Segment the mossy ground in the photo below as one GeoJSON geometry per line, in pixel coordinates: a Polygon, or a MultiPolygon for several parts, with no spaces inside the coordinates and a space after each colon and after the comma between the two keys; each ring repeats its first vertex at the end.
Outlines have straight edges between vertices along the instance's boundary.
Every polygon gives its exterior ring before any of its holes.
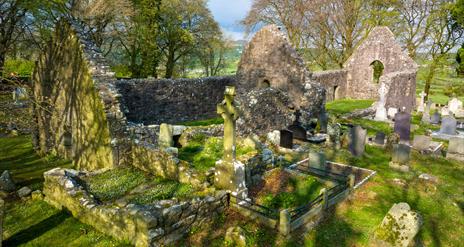
{"type": "MultiPolygon", "coordinates": [[[[199,134],[192,139],[187,145],[179,149],[179,159],[186,161],[191,163],[193,167],[202,173],[215,166],[215,163],[222,158],[223,154],[223,138],[217,137],[207,137],[203,135],[199,134]]],[[[237,157],[254,152],[253,148],[238,144],[237,147],[237,157]]]]}
{"type": "Polygon", "coordinates": [[[309,176],[296,176],[289,173],[278,167],[266,175],[263,182],[250,189],[251,196],[254,197],[257,203],[269,208],[278,210],[292,208],[307,204],[315,199],[319,194],[320,190],[326,187],[323,183],[319,182],[316,178],[309,176]]]}

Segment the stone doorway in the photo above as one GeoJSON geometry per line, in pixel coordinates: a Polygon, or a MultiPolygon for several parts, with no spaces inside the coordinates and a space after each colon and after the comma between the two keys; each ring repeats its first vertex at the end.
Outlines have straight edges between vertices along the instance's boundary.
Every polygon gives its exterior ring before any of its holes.
{"type": "Polygon", "coordinates": [[[334,92],[333,96],[333,100],[336,100],[341,99],[340,94],[340,87],[338,86],[334,86],[333,92],[334,92]]]}

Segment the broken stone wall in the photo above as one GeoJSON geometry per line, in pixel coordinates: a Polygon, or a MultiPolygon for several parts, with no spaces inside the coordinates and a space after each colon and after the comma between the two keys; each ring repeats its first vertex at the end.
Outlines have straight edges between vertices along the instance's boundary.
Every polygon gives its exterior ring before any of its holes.
{"type": "Polygon", "coordinates": [[[216,105],[222,101],[224,96],[225,87],[229,85],[234,86],[236,81],[234,76],[226,77],[214,77],[195,79],[178,79],[174,80],[166,79],[144,79],[122,80],[117,82],[117,86],[123,97],[125,104],[125,113],[129,121],[137,123],[142,123],[146,125],[166,123],[173,124],[178,124],[182,122],[217,118],[216,105]]]}
{"type": "Polygon", "coordinates": [[[46,50],[40,57],[33,76],[34,86],[34,95],[33,114],[35,122],[33,128],[34,144],[37,150],[43,153],[53,152],[65,157],[72,158],[75,164],[79,169],[90,170],[108,168],[113,167],[111,136],[110,132],[116,124],[109,124],[108,112],[115,106],[117,107],[117,100],[113,97],[107,97],[106,102],[101,98],[109,89],[102,89],[104,85],[94,84],[95,76],[106,76],[108,72],[89,61],[83,51],[88,48],[80,42],[76,33],[68,23],[60,22],[57,26],[53,37],[46,50]]]}
{"type": "Polygon", "coordinates": [[[122,206],[101,203],[90,194],[80,182],[87,173],[57,168],[44,173],[45,182],[43,191],[47,202],[59,209],[66,208],[75,217],[84,223],[91,225],[96,229],[117,239],[128,242],[138,247],[161,246],[175,246],[176,242],[187,235],[193,227],[200,227],[204,224],[208,224],[225,211],[228,206],[227,195],[223,192],[218,191],[215,195],[210,195],[203,198],[196,198],[189,201],[167,200],[156,202],[150,205],[141,205],[129,204],[122,206]]]}
{"type": "Polygon", "coordinates": [[[347,87],[347,70],[328,70],[330,71],[313,72],[312,77],[313,80],[318,82],[325,88],[326,92],[326,100],[327,102],[339,99],[345,98],[347,87]]]}
{"type": "Polygon", "coordinates": [[[380,78],[380,83],[384,83],[389,85],[389,91],[387,97],[386,108],[396,108],[400,111],[404,106],[406,112],[410,113],[414,110],[415,104],[416,86],[416,82],[415,84],[417,74],[415,70],[410,70],[408,71],[404,71],[393,73],[388,74],[380,78]]]}

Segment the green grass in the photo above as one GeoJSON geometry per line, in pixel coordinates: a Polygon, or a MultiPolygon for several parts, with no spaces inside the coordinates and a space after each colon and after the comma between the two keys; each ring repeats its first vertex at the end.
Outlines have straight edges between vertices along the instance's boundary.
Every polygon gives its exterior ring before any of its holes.
{"type": "Polygon", "coordinates": [[[56,167],[65,167],[70,168],[72,167],[71,162],[63,160],[53,156],[49,156],[41,157],[36,154],[33,149],[30,136],[21,136],[17,137],[8,137],[0,138],[0,171],[9,170],[14,180],[18,186],[28,186],[32,189],[41,189],[43,181],[43,173],[56,167]]]}
{"type": "Polygon", "coordinates": [[[36,246],[59,247],[63,246],[76,247],[99,246],[97,247],[118,246],[132,246],[126,243],[119,242],[97,231],[93,228],[80,222],[64,211],[57,210],[43,201],[30,201],[25,202],[19,201],[7,204],[3,228],[4,239],[3,246],[36,246]]]}
{"type": "Polygon", "coordinates": [[[202,120],[183,122],[178,124],[178,125],[193,126],[205,126],[214,125],[223,124],[224,122],[223,118],[215,118],[211,119],[202,120]]]}
{"type": "Polygon", "coordinates": [[[120,198],[139,185],[146,182],[147,178],[143,172],[134,168],[117,168],[95,175],[88,177],[84,179],[87,185],[90,192],[100,200],[105,201],[111,201],[120,198]]]}
{"type": "MultiPolygon", "coordinates": [[[[66,212],[58,210],[43,201],[14,201],[8,200],[6,204],[5,218],[3,226],[4,238],[3,246],[45,246],[50,247],[73,246],[98,246],[102,247],[111,246],[130,246],[117,241],[98,232],[90,226],[81,223],[66,212]]],[[[8,137],[0,138],[0,168],[2,172],[6,169],[10,171],[15,182],[20,186],[28,186],[34,189],[41,189],[43,184],[43,172],[58,167],[72,167],[71,163],[52,156],[41,157],[36,154],[32,148],[31,141],[29,136],[20,136],[18,137],[8,137]]]]}
{"type": "MultiPolygon", "coordinates": [[[[212,137],[208,138],[203,135],[198,135],[185,146],[179,149],[179,159],[192,163],[193,167],[200,172],[204,172],[211,168],[215,166],[215,162],[221,159],[223,155],[223,138],[216,137],[212,137]]],[[[252,148],[239,145],[237,147],[237,157],[250,153],[254,151],[252,148]]]]}
{"type": "Polygon", "coordinates": [[[130,203],[143,204],[149,204],[159,200],[164,200],[172,198],[186,199],[196,195],[196,194],[192,186],[188,184],[179,183],[179,182],[171,180],[159,179],[155,179],[155,186],[152,187],[145,190],[141,193],[130,199],[130,203]]]}
{"type": "Polygon", "coordinates": [[[307,204],[313,200],[318,197],[321,189],[325,188],[324,184],[312,177],[307,177],[303,178],[299,177],[291,177],[288,182],[287,186],[289,191],[285,191],[275,194],[271,193],[267,193],[258,197],[257,201],[263,205],[269,208],[278,209],[285,209],[297,207],[302,205],[307,204]]]}
{"type": "Polygon", "coordinates": [[[365,109],[370,107],[374,102],[373,100],[360,100],[346,99],[342,99],[344,100],[340,100],[329,102],[326,105],[326,110],[330,113],[332,113],[336,115],[340,115],[352,112],[352,111],[360,109],[365,109]]]}

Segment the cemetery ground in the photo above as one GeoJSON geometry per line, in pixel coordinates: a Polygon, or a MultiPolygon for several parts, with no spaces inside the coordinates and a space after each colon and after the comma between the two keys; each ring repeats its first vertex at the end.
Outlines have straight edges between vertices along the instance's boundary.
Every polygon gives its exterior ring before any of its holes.
{"type": "MultiPolygon", "coordinates": [[[[424,155],[413,152],[411,162],[412,173],[397,172],[389,168],[391,153],[379,147],[366,146],[366,151],[362,157],[353,157],[345,148],[341,150],[315,145],[305,144],[306,149],[325,151],[328,160],[374,170],[378,173],[353,194],[351,198],[331,209],[322,223],[312,231],[305,235],[295,232],[290,239],[282,239],[276,231],[258,225],[230,209],[206,227],[192,229],[190,236],[179,245],[189,246],[224,246],[224,237],[228,228],[232,226],[239,226],[243,227],[247,246],[368,246],[374,231],[390,208],[394,203],[406,202],[423,216],[424,224],[415,240],[427,246],[460,246],[464,240],[464,192],[461,184],[464,179],[464,168],[461,163],[443,158],[424,155]],[[437,183],[425,182],[417,178],[424,173],[430,174],[438,178],[437,183]]],[[[9,246],[127,246],[128,244],[117,241],[78,221],[67,212],[58,210],[39,199],[22,200],[15,198],[7,201],[4,225],[4,245],[9,246]]],[[[201,196],[201,191],[194,191],[188,185],[146,176],[143,172],[135,169],[121,168],[89,177],[88,181],[94,194],[102,200],[115,200],[123,198],[144,203],[154,200],[175,197],[201,196]],[[137,188],[148,188],[142,193],[138,193],[137,188]]],[[[71,167],[70,163],[52,156],[40,157],[34,153],[29,135],[0,137],[0,171],[9,170],[18,186],[29,186],[34,190],[41,189],[43,180],[43,172],[56,167],[71,167]]],[[[206,170],[213,166],[215,161],[222,157],[221,138],[211,138],[199,137],[180,150],[179,158],[192,162],[197,170],[206,170]]],[[[344,100],[327,104],[329,113],[342,115],[353,110],[369,107],[372,102],[365,101],[344,100]]],[[[389,125],[363,119],[342,120],[347,123],[355,122],[368,129],[370,134],[380,130],[388,133],[392,131],[389,125]]],[[[283,154],[286,160],[278,166],[286,166],[307,157],[306,153],[292,154],[283,154]]],[[[239,145],[238,156],[253,155],[253,150],[239,145]]],[[[413,123],[419,126],[413,133],[420,133],[428,127],[420,125],[420,117],[415,116],[413,123]]],[[[308,202],[314,194],[308,193],[308,202]]],[[[277,200],[271,196],[269,200],[277,200]]]]}

